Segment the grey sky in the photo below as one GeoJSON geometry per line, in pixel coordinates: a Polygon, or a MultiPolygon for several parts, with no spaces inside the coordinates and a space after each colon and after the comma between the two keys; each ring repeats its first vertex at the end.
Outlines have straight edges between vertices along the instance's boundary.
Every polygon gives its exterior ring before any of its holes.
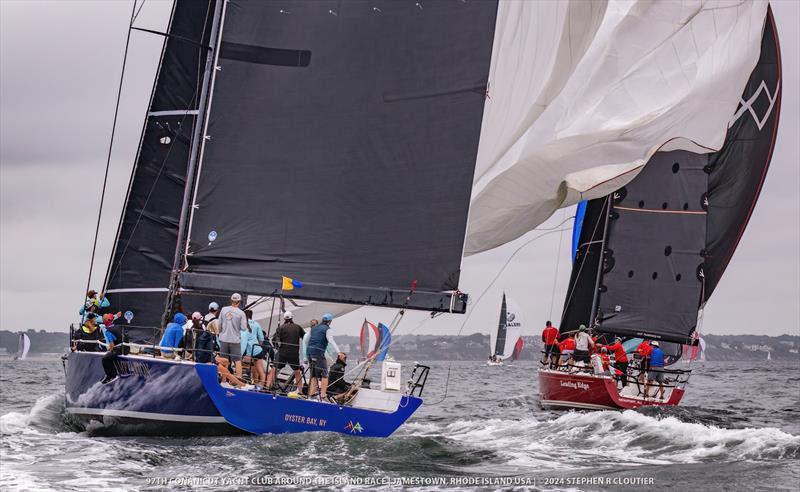
{"type": "MultiPolygon", "coordinates": [[[[27,329],[66,330],[83,298],[128,21],[132,4],[127,1],[24,1],[0,0],[0,255],[0,329],[27,329]],[[31,315],[42,322],[30,326],[31,315]]],[[[773,0],[783,60],[783,95],[780,128],[775,154],[758,204],[732,262],[705,311],[704,333],[797,333],[800,329],[800,148],[800,1],[773,0]]],[[[500,297],[503,289],[521,305],[526,323],[525,334],[537,334],[545,318],[559,318],[569,274],[570,232],[565,232],[558,262],[559,234],[549,234],[522,249],[478,304],[474,303],[516,248],[542,233],[535,231],[500,248],[464,260],[461,288],[473,296],[472,313],[462,333],[488,332],[497,322],[500,297]]],[[[153,80],[162,39],[146,33],[133,32],[98,252],[92,286],[102,283],[153,80]]],[[[148,0],[135,24],[163,31],[172,2],[148,0]]],[[[395,312],[377,309],[361,309],[336,323],[341,332],[354,334],[363,316],[387,322],[395,312]]],[[[466,317],[447,315],[425,323],[415,333],[457,333],[466,317]]],[[[411,313],[398,332],[413,330],[427,314],[411,313]]],[[[559,210],[541,229],[552,228],[572,212],[559,210]]]]}

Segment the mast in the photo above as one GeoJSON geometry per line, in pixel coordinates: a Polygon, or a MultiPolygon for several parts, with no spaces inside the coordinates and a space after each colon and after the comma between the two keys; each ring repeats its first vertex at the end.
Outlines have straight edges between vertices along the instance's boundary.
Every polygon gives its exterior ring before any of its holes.
{"type": "Polygon", "coordinates": [[[604,261],[608,223],[610,215],[611,201],[610,197],[613,195],[608,195],[606,198],[606,205],[604,215],[604,224],[603,235],[601,240],[601,244],[597,271],[594,288],[589,321],[592,328],[596,325],[596,313],[598,305],[600,282],[604,265],[604,261]]]}
{"type": "Polygon", "coordinates": [[[178,239],[176,245],[172,271],[170,278],[169,290],[161,327],[165,326],[171,316],[178,288],[178,274],[188,232],[187,225],[197,166],[199,161],[198,156],[204,140],[210,100],[210,87],[213,81],[213,74],[220,45],[222,21],[227,0],[218,0],[215,5],[210,38],[212,46],[207,53],[206,62],[201,89],[198,112],[203,117],[196,122],[192,138],[192,144],[185,183],[178,229],[178,239]]]}

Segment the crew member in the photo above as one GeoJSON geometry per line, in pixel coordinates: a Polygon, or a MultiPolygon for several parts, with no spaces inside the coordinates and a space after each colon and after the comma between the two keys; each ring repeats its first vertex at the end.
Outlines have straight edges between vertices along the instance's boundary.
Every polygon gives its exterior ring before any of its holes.
{"type": "Polygon", "coordinates": [[[101,313],[101,310],[110,307],[110,301],[102,294],[98,299],[98,292],[92,289],[87,292],[86,299],[84,305],[79,310],[79,314],[81,317],[81,323],[85,322],[88,313],[93,313],[100,317],[101,313]]]}
{"type": "Polygon", "coordinates": [[[98,329],[97,316],[94,312],[90,312],[86,314],[86,319],[79,329],[73,333],[73,345],[72,350],[92,352],[100,351],[99,343],[102,339],[102,331],[98,329]]]}
{"type": "Polygon", "coordinates": [[[655,393],[660,394],[658,398],[663,399],[665,392],[665,387],[663,383],[664,379],[664,356],[663,352],[660,348],[658,340],[651,342],[651,351],[649,357],[648,384],[645,389],[645,398],[649,397],[649,387],[657,383],[660,389],[655,393]]]}
{"type": "Polygon", "coordinates": [[[329,377],[331,381],[329,389],[334,395],[343,395],[349,391],[352,386],[343,379],[346,371],[346,362],[347,358],[346,354],[340,353],[337,358],[337,360],[331,367],[329,371],[329,377]]]}
{"type": "Polygon", "coordinates": [[[589,349],[595,347],[595,343],[591,336],[587,333],[585,325],[581,324],[579,327],[578,332],[575,336],[575,341],[574,358],[576,362],[587,364],[589,363],[589,349]]]}
{"type": "Polygon", "coordinates": [[[293,372],[296,388],[298,394],[302,393],[303,384],[302,375],[302,368],[300,364],[300,345],[305,333],[301,326],[295,323],[291,311],[284,312],[284,323],[278,327],[272,339],[273,343],[279,346],[276,359],[270,368],[267,380],[267,388],[271,389],[277,377],[277,375],[287,364],[293,372]]]}
{"type": "Polygon", "coordinates": [[[241,348],[241,331],[249,331],[246,315],[240,308],[242,298],[239,293],[235,293],[230,297],[231,305],[223,307],[219,314],[220,322],[220,331],[219,335],[220,349],[220,356],[229,358],[235,365],[235,374],[238,379],[242,379],[241,348]]]}
{"type": "Polygon", "coordinates": [[[614,367],[622,373],[618,377],[621,379],[623,387],[627,386],[628,379],[628,375],[627,371],[629,362],[621,338],[616,337],[614,343],[606,347],[609,352],[613,352],[614,356],[614,367]]]}
{"type": "Polygon", "coordinates": [[[328,373],[327,361],[325,355],[328,346],[331,346],[336,353],[341,353],[330,332],[330,326],[332,323],[333,315],[329,313],[325,313],[320,324],[312,328],[306,336],[308,337],[307,350],[311,368],[311,380],[309,386],[309,396],[313,396],[316,392],[318,384],[320,401],[327,398],[328,373]]]}
{"type": "Polygon", "coordinates": [[[205,324],[207,324],[213,320],[218,318],[219,310],[219,304],[216,302],[211,302],[208,307],[208,313],[203,317],[205,324]]]}
{"type": "Polygon", "coordinates": [[[549,358],[549,364],[552,369],[558,366],[559,348],[558,343],[559,331],[557,327],[553,326],[551,321],[548,320],[541,336],[544,347],[544,355],[541,364],[546,365],[549,358]]]}
{"type": "Polygon", "coordinates": [[[652,348],[648,340],[645,339],[637,346],[636,351],[640,358],[640,371],[638,379],[640,385],[645,385],[647,372],[649,369],[649,358],[652,352],[652,348]]]}
{"type": "Polygon", "coordinates": [[[573,361],[573,355],[575,347],[575,339],[570,335],[565,339],[559,343],[560,361],[560,365],[568,364],[566,365],[571,365],[573,361]]]}
{"type": "Polygon", "coordinates": [[[183,340],[183,327],[187,320],[184,314],[179,312],[174,315],[173,321],[167,325],[163,336],[159,344],[161,348],[161,352],[164,357],[172,358],[174,356],[174,352],[169,348],[179,348],[182,340],[183,340]]]}
{"type": "Polygon", "coordinates": [[[113,324],[115,318],[114,314],[108,314],[104,315],[104,321],[105,329],[104,333],[106,342],[108,346],[108,350],[102,359],[102,366],[105,373],[105,378],[100,382],[103,384],[108,384],[115,381],[119,378],[115,363],[118,355],[122,353],[124,340],[122,330],[113,324]]]}

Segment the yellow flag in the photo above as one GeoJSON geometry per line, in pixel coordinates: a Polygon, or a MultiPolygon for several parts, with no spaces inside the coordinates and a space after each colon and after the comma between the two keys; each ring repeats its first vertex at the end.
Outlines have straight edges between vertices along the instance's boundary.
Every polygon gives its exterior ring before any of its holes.
{"type": "Polygon", "coordinates": [[[282,290],[293,290],[296,288],[302,288],[302,283],[289,277],[283,276],[282,279],[282,290]]]}

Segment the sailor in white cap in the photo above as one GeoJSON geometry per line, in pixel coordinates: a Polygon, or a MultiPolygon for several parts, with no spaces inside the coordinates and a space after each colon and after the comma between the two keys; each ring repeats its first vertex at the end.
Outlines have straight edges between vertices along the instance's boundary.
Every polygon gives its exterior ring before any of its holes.
{"type": "Polygon", "coordinates": [[[206,324],[214,319],[218,318],[220,305],[216,302],[211,302],[208,307],[208,313],[204,316],[204,320],[206,324]]]}
{"type": "Polygon", "coordinates": [[[219,314],[220,324],[220,331],[219,335],[220,349],[220,357],[226,358],[235,363],[235,371],[236,377],[240,379],[242,375],[241,354],[241,331],[248,332],[248,324],[246,315],[240,307],[242,297],[239,293],[235,293],[230,297],[231,305],[223,307],[219,314]]]}

